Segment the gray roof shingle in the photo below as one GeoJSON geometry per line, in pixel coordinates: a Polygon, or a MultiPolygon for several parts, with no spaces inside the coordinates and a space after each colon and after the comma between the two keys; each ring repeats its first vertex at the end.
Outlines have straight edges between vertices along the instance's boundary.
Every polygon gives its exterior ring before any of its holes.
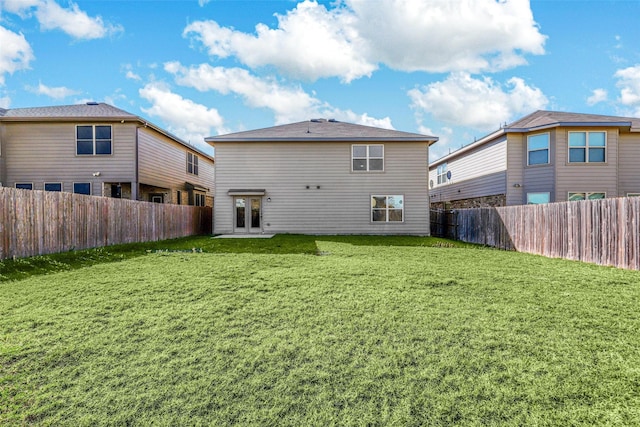
{"type": "Polygon", "coordinates": [[[506,126],[506,129],[533,129],[541,127],[555,126],[558,125],[581,124],[593,126],[600,124],[607,125],[615,124],[630,126],[634,128],[640,127],[640,119],[636,118],[610,116],[590,114],[550,111],[539,110],[506,126]]]}
{"type": "Polygon", "coordinates": [[[260,129],[209,137],[204,140],[212,143],[223,142],[300,141],[383,141],[421,141],[431,143],[437,141],[437,137],[369,126],[360,125],[332,120],[317,119],[260,129]]]}
{"type": "Polygon", "coordinates": [[[58,106],[36,107],[9,109],[4,111],[4,114],[0,114],[2,117],[11,118],[45,118],[49,119],[68,118],[136,118],[137,116],[105,103],[87,103],[83,104],[58,106]]]}

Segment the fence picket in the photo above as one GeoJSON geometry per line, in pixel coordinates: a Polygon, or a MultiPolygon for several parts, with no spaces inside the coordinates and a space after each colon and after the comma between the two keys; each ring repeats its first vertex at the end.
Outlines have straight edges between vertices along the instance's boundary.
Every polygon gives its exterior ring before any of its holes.
{"type": "Polygon", "coordinates": [[[142,202],[127,200],[88,196],[59,192],[48,192],[0,187],[0,260],[15,257],[25,257],[123,243],[153,241],[202,234],[211,234],[212,208],[142,202]]]}

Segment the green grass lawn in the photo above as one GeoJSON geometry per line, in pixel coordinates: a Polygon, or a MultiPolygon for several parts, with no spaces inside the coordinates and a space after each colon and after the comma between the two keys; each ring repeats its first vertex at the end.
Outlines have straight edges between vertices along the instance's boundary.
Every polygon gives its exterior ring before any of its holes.
{"type": "Polygon", "coordinates": [[[278,236],[268,240],[222,240],[202,237],[141,245],[132,245],[0,263],[0,425],[166,425],[327,426],[518,425],[545,426],[640,425],[640,273],[476,247],[427,238],[278,236]]]}

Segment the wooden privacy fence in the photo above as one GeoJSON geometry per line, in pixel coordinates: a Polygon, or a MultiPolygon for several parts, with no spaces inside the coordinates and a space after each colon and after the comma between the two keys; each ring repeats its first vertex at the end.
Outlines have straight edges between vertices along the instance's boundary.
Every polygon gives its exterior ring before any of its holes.
{"type": "Polygon", "coordinates": [[[551,257],[575,260],[630,269],[640,269],[640,197],[586,201],[566,202],[537,205],[528,205],[493,208],[481,208],[446,211],[432,211],[432,234],[472,243],[482,244],[501,248],[551,257]]]}
{"type": "Polygon", "coordinates": [[[208,207],[199,207],[152,203],[111,198],[87,196],[61,192],[51,192],[13,189],[0,187],[0,259],[39,255],[125,243],[155,241],[186,236],[211,233],[212,208],[208,207]]]}

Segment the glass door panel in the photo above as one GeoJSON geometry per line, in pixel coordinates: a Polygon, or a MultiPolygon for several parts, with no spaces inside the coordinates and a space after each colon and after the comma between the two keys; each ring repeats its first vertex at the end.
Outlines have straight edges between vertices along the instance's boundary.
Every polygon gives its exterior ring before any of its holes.
{"type": "Polygon", "coordinates": [[[234,229],[237,231],[246,231],[246,198],[240,197],[235,199],[235,210],[234,229]]]}

